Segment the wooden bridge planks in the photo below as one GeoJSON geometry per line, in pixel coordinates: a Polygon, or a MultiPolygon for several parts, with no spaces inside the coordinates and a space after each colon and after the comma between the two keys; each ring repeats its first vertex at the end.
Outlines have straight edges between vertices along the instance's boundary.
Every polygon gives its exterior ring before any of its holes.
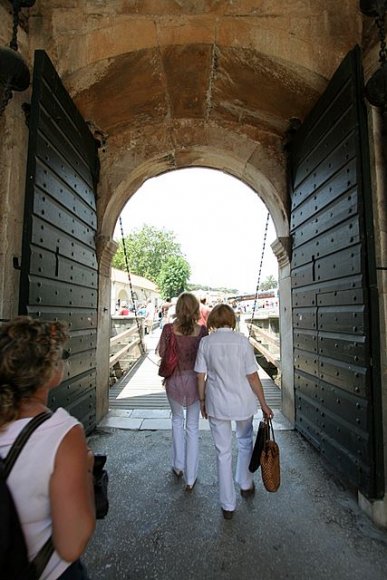
{"type": "MultiPolygon", "coordinates": [[[[155,349],[160,335],[160,330],[156,329],[150,336],[145,336],[145,341],[147,349],[147,356],[142,357],[129,373],[118,382],[110,389],[109,398],[109,404],[111,409],[170,409],[161,377],[158,376],[158,357],[155,353],[155,349]]],[[[281,409],[281,392],[279,388],[261,368],[259,372],[268,405],[275,409],[281,409]]]]}

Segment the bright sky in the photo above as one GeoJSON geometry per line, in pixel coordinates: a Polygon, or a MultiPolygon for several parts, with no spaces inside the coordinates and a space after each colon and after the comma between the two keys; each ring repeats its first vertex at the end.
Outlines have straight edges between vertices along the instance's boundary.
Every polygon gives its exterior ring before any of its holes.
{"type": "MultiPolygon", "coordinates": [[[[264,229],[267,213],[266,207],[252,190],[237,179],[219,171],[197,168],[172,171],[152,179],[147,180],[126,205],[121,216],[123,221],[124,236],[146,224],[172,231],[191,268],[190,282],[215,287],[237,288],[239,292],[255,292],[262,249],[264,229]]],[[[278,265],[270,246],[276,237],[272,220],[270,220],[262,271],[261,282],[269,275],[277,277],[278,265]]],[[[118,241],[121,237],[118,223],[113,237],[118,241]]]]}

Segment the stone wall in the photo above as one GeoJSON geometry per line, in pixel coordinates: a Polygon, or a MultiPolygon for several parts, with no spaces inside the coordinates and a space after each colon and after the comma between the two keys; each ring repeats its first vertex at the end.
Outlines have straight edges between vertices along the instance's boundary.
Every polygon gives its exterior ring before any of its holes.
{"type": "MultiPolygon", "coordinates": [[[[12,98],[0,119],[0,236],[0,318],[7,319],[17,314],[18,310],[19,284],[19,272],[17,268],[20,264],[24,207],[24,199],[28,138],[28,130],[22,108],[22,104],[30,99],[30,90],[22,93],[14,92],[12,98]]],[[[9,46],[12,34],[12,24],[11,5],[4,0],[0,5],[0,42],[2,46],[9,46]]],[[[18,36],[19,51],[30,65],[28,47],[29,39],[24,29],[19,29],[18,36]]],[[[3,92],[0,88],[0,99],[3,92]]]]}
{"type": "MultiPolygon", "coordinates": [[[[59,0],[37,0],[32,9],[22,9],[22,26],[19,32],[20,51],[32,67],[33,51],[38,48],[46,51],[95,136],[100,142],[101,176],[97,198],[100,296],[99,307],[97,413],[98,419],[107,411],[107,367],[110,326],[110,270],[113,229],[122,208],[143,182],[166,171],[187,167],[203,166],[226,171],[249,185],[266,204],[273,218],[278,238],[275,248],[280,270],[281,322],[283,372],[283,410],[292,420],[294,407],[289,259],[289,236],[286,161],[282,146],[291,117],[303,119],[311,109],[344,56],[357,42],[365,49],[365,71],[367,78],[378,64],[375,28],[371,19],[362,19],[358,0],[295,0],[289,3],[278,0],[59,0]]],[[[30,98],[27,92],[15,95],[0,120],[0,317],[7,318],[17,313],[19,274],[15,266],[20,262],[28,133],[21,105],[30,98]]],[[[381,150],[380,128],[375,120],[371,141],[375,190],[375,223],[381,322],[382,383],[384,426],[387,422],[386,317],[386,243],[387,239],[384,165],[381,150]]],[[[8,0],[0,0],[0,43],[9,44],[12,27],[11,6],[8,0]]],[[[386,500],[374,505],[363,504],[380,524],[387,525],[386,500]]],[[[384,432],[385,465],[387,473],[387,428],[384,432]]]]}

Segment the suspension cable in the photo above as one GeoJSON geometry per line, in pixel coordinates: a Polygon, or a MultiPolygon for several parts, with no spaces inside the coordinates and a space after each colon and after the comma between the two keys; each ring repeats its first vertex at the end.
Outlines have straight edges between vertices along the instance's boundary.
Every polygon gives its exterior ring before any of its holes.
{"type": "Polygon", "coordinates": [[[122,219],[120,215],[119,221],[121,233],[122,243],[125,261],[129,284],[130,290],[131,298],[133,305],[134,313],[137,326],[138,332],[140,339],[140,348],[142,355],[146,355],[146,349],[143,341],[142,332],[142,327],[139,320],[137,313],[137,309],[135,299],[132,283],[128,257],[124,235],[122,219]]]}
{"type": "Polygon", "coordinates": [[[258,273],[258,277],[257,282],[253,308],[250,322],[249,327],[249,331],[248,338],[250,338],[252,334],[253,319],[254,319],[258,298],[259,289],[260,285],[262,268],[263,261],[265,252],[267,235],[269,222],[270,218],[270,213],[268,212],[265,225],[262,250],[259,267],[258,273]]]}
{"type": "Polygon", "coordinates": [[[18,45],[17,36],[19,23],[20,1],[21,0],[14,0],[12,1],[13,7],[13,16],[12,37],[9,45],[12,50],[18,51],[18,45]]]}

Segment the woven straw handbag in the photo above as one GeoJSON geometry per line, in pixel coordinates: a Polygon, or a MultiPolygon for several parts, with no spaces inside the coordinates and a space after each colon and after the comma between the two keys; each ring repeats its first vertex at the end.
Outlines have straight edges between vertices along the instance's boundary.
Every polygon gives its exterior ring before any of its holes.
{"type": "Polygon", "coordinates": [[[268,437],[264,444],[264,447],[262,451],[260,461],[263,484],[266,490],[270,492],[276,492],[280,485],[280,454],[278,445],[275,441],[274,432],[271,419],[268,419],[269,426],[268,431],[268,437]],[[271,432],[272,439],[269,437],[271,432]]]}

